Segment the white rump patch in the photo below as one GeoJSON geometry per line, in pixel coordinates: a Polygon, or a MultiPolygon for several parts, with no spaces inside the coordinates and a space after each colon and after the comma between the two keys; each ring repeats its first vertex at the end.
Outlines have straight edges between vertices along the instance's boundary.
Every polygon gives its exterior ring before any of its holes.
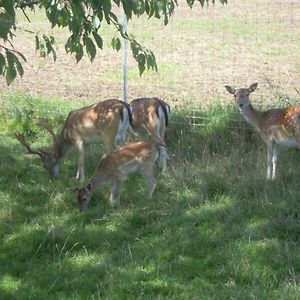
{"type": "Polygon", "coordinates": [[[115,141],[116,145],[120,145],[125,143],[126,134],[129,127],[130,126],[129,119],[128,111],[126,107],[124,107],[123,110],[123,119],[122,121],[120,117],[120,121],[117,133],[115,139],[115,141]]]}
{"type": "Polygon", "coordinates": [[[162,170],[162,172],[166,172],[167,168],[167,160],[170,159],[167,152],[166,148],[164,146],[160,145],[159,148],[159,164],[162,170]]]}
{"type": "Polygon", "coordinates": [[[162,127],[165,121],[165,118],[163,110],[161,106],[158,109],[158,125],[156,129],[157,130],[157,134],[160,138],[160,131],[161,125],[162,127]]]}

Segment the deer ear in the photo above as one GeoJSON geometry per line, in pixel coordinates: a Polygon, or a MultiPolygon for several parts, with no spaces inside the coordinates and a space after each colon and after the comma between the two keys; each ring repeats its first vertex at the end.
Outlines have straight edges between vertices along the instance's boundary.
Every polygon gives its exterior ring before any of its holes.
{"type": "Polygon", "coordinates": [[[90,183],[88,183],[87,187],[86,185],[86,189],[89,193],[92,189],[92,184],[90,183]]]}
{"type": "Polygon", "coordinates": [[[236,90],[234,87],[227,85],[225,87],[227,91],[231,94],[235,94],[236,90]]]}
{"type": "Polygon", "coordinates": [[[253,83],[255,84],[251,84],[248,89],[250,93],[254,92],[257,88],[258,84],[259,83],[253,83]]]}

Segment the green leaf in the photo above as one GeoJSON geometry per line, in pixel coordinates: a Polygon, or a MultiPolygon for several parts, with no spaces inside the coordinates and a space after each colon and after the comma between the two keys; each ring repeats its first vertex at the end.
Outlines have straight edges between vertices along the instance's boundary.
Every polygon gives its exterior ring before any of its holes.
{"type": "Polygon", "coordinates": [[[14,2],[16,1],[1,1],[1,6],[4,7],[4,8],[9,15],[14,16],[15,16],[15,6],[14,8],[15,3],[14,2]]]}
{"type": "Polygon", "coordinates": [[[17,51],[17,53],[26,63],[27,61],[26,57],[21,53],[21,52],[17,51]]]}
{"type": "Polygon", "coordinates": [[[40,50],[39,48],[40,52],[40,56],[43,58],[47,57],[46,56],[46,54],[45,45],[42,43],[40,43],[40,50]]]}
{"type": "Polygon", "coordinates": [[[138,63],[140,77],[142,75],[145,70],[145,64],[146,60],[145,55],[141,53],[141,54],[138,55],[138,63]]]}
{"type": "MultiPolygon", "coordinates": [[[[192,7],[194,4],[195,0],[186,0],[186,1],[190,8],[192,8],[192,7]]],[[[206,1],[204,0],[199,0],[199,1],[203,7],[203,3],[202,2],[206,1]]]]}
{"type": "Polygon", "coordinates": [[[56,60],[57,56],[56,57],[56,52],[53,46],[53,45],[55,42],[55,40],[53,36],[49,36],[49,37],[45,35],[43,35],[43,39],[44,39],[47,50],[47,54],[48,56],[51,52],[52,53],[54,61],[56,60]]]}
{"type": "Polygon", "coordinates": [[[40,48],[40,43],[39,36],[37,35],[35,35],[35,42],[36,50],[39,50],[40,48]]]}
{"type": "Polygon", "coordinates": [[[87,53],[92,63],[93,59],[94,60],[96,53],[96,48],[94,43],[90,37],[86,36],[83,37],[84,45],[85,43],[87,53]]]}
{"type": "Polygon", "coordinates": [[[0,52],[0,75],[3,75],[5,71],[6,65],[6,61],[4,55],[3,56],[0,52]]]}
{"type": "Polygon", "coordinates": [[[157,66],[156,59],[153,53],[151,52],[146,55],[147,67],[148,69],[152,68],[150,69],[155,69],[157,72],[157,66]]]}
{"type": "Polygon", "coordinates": [[[97,32],[93,31],[92,33],[98,47],[98,48],[102,49],[103,45],[103,41],[99,34],[97,32]]]}
{"type": "Polygon", "coordinates": [[[121,49],[121,42],[119,38],[117,37],[113,37],[112,41],[111,42],[112,48],[118,51],[121,49]]]}
{"type": "Polygon", "coordinates": [[[15,63],[15,61],[17,58],[13,52],[8,50],[6,50],[6,52],[7,62],[8,66],[14,65],[15,63]]]}
{"type": "Polygon", "coordinates": [[[97,15],[94,15],[92,19],[92,24],[95,29],[98,29],[99,28],[101,24],[100,20],[97,15]]]}
{"type": "Polygon", "coordinates": [[[16,56],[15,61],[16,68],[18,72],[21,77],[24,75],[24,70],[22,65],[17,57],[16,56]]]}
{"type": "Polygon", "coordinates": [[[80,44],[79,43],[75,56],[77,64],[82,58],[83,56],[83,46],[80,44]]]}
{"type": "Polygon", "coordinates": [[[10,85],[14,80],[17,74],[16,70],[14,66],[15,65],[8,65],[6,71],[6,81],[7,85],[10,85]]]}

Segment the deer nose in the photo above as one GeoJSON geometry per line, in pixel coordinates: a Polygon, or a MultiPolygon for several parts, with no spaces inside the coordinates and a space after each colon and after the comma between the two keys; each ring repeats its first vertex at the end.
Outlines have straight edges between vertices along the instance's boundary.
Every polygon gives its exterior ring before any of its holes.
{"type": "Polygon", "coordinates": [[[243,103],[239,103],[239,108],[243,108],[244,104],[243,103]]]}

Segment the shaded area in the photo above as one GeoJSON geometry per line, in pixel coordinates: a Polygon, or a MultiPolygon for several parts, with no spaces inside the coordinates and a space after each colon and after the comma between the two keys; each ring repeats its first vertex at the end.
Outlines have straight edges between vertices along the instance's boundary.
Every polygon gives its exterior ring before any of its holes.
{"type": "MultiPolygon", "coordinates": [[[[207,111],[173,111],[166,142],[170,153],[169,172],[165,177],[157,172],[158,185],[151,202],[144,198],[145,186],[144,180],[135,174],[124,184],[120,208],[108,208],[109,187],[96,191],[86,212],[80,215],[74,195],[67,189],[78,185],[74,177],[76,169],[76,151],[70,151],[62,165],[62,173],[58,180],[51,180],[35,157],[23,155],[23,149],[10,137],[4,136],[0,151],[1,173],[6,175],[0,177],[1,205],[0,293],[2,299],[39,298],[55,299],[74,298],[82,299],[91,298],[118,299],[133,298],[153,299],[158,298],[192,298],[227,299],[272,299],[296,299],[299,292],[299,275],[300,191],[298,180],[299,174],[300,156],[298,150],[283,150],[279,161],[278,178],[274,183],[265,183],[265,149],[256,133],[240,120],[232,107],[217,107],[207,111]]],[[[88,147],[87,174],[92,174],[99,158],[100,144],[88,147]]]]}

